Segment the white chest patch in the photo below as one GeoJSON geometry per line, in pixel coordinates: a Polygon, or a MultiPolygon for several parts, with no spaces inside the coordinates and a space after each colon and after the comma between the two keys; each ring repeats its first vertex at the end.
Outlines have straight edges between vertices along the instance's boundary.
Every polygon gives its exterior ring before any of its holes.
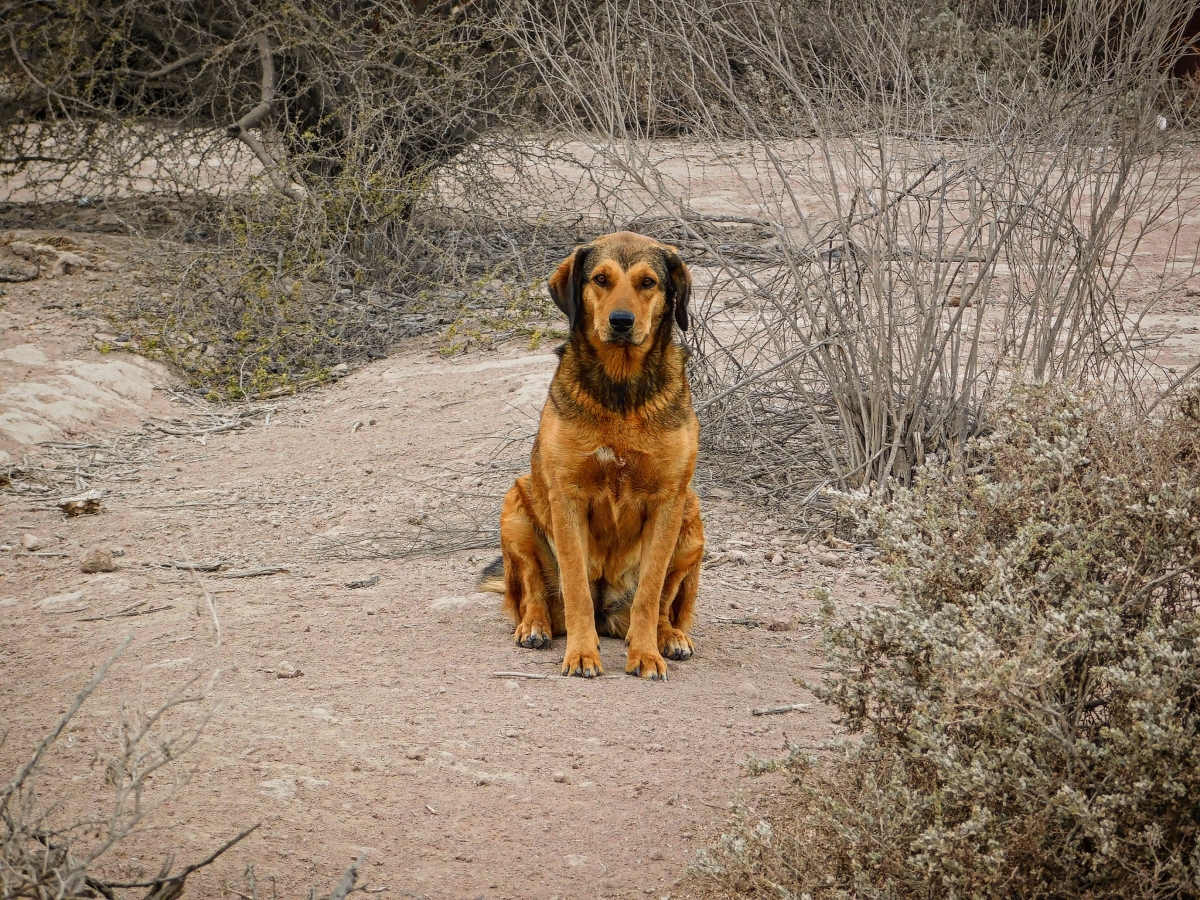
{"type": "Polygon", "coordinates": [[[616,460],[616,456],[611,449],[605,446],[600,446],[592,453],[596,458],[603,462],[612,462],[616,460]]]}

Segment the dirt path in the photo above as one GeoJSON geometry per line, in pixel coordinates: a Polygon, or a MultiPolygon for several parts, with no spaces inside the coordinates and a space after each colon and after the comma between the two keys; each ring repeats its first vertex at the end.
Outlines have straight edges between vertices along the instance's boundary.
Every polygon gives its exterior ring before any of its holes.
{"type": "MultiPolygon", "coordinates": [[[[135,638],[47,766],[43,796],[64,799],[66,814],[98,813],[108,795],[101,762],[114,746],[118,703],[152,709],[173,687],[217,671],[212,722],[182,764],[196,772],[189,787],[154,817],[159,830],[119,849],[108,872],[153,875],[169,850],[181,860],[198,858],[249,823],[263,828],[189,882],[189,896],[218,896],[253,864],[260,886],[274,877],[279,897],[307,897],[310,884],[326,892],[363,848],[370,850],[365,883],[391,897],[621,897],[669,895],[699,849],[718,838],[735,804],[753,805],[775,786],[743,774],[747,756],[776,756],[786,739],[813,745],[833,733],[824,709],[755,718],[752,707],[812,700],[794,678],[820,678],[813,585],[828,584],[843,605],[880,593],[877,575],[860,556],[837,568],[822,565],[760,513],[723,498],[704,497],[710,548],[728,541],[747,558],[707,568],[701,590],[694,660],[672,664],[668,683],[645,683],[623,676],[623,647],[606,639],[601,653],[611,677],[593,681],[557,677],[562,641],[546,652],[515,648],[495,596],[473,593],[475,575],[493,549],[432,550],[479,542],[475,518],[492,528],[496,504],[523,460],[555,361],[549,350],[513,349],[444,361],[432,345],[416,345],[320,391],[274,403],[242,430],[181,437],[146,431],[115,446],[100,515],[66,519],[33,495],[0,491],[0,702],[7,742],[0,748],[0,765],[11,771],[125,634],[135,638]],[[224,572],[278,564],[287,572],[241,579],[155,567],[170,560],[224,563],[224,572]],[[125,551],[114,574],[82,575],[79,556],[96,542],[125,551]],[[21,549],[24,533],[43,538],[45,557],[21,549]],[[515,671],[549,676],[540,680],[493,676],[515,671]],[[154,613],[83,621],[162,607],[154,613]]],[[[1,416],[29,413],[19,400],[82,366],[123,364],[164,387],[168,373],[133,356],[92,351],[97,323],[49,299],[88,294],[94,286],[73,277],[10,287],[0,312],[1,416]]],[[[96,400],[100,408],[70,421],[46,416],[33,440],[112,440],[153,418],[198,422],[211,411],[143,389],[96,400]]],[[[3,449],[67,469],[88,449],[38,446],[9,432],[3,449]]]]}

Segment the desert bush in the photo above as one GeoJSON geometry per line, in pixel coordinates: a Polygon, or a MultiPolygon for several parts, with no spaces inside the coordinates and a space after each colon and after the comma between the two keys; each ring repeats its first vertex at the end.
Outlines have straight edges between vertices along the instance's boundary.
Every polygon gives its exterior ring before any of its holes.
{"type": "Polygon", "coordinates": [[[890,564],[896,603],[830,623],[825,636],[830,673],[818,692],[862,739],[820,762],[795,754],[788,764],[800,782],[793,806],[782,813],[767,838],[750,832],[730,840],[722,860],[726,875],[746,894],[777,897],[1028,897],[1159,898],[1200,896],[1200,393],[1193,392],[1166,422],[1137,422],[1115,416],[1092,396],[1043,389],[1023,394],[998,414],[995,431],[954,460],[928,465],[887,503],[863,494],[850,502],[890,564]]]}

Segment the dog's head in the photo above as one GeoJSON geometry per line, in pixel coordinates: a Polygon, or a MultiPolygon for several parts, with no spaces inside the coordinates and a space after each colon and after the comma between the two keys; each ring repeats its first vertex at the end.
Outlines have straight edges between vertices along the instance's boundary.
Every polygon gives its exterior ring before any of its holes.
{"type": "Polygon", "coordinates": [[[689,271],[673,247],[630,232],[619,232],[598,238],[590,244],[577,248],[558,268],[549,280],[550,293],[559,309],[567,315],[572,331],[580,328],[592,343],[641,347],[655,333],[669,332],[671,315],[682,330],[687,330],[691,280],[689,271]]]}

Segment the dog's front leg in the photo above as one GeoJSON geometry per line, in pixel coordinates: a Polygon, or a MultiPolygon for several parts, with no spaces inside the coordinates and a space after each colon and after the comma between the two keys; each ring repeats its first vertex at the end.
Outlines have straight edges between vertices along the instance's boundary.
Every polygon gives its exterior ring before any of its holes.
{"type": "Polygon", "coordinates": [[[678,540],[684,508],[681,496],[677,496],[652,505],[646,527],[649,537],[641,561],[638,587],[630,612],[626,673],[655,680],[665,680],[667,672],[666,662],[659,651],[657,637],[661,598],[667,570],[678,540]]]}
{"type": "Polygon", "coordinates": [[[587,537],[585,533],[586,522],[581,514],[580,501],[572,496],[551,491],[550,499],[553,535],[560,576],[567,635],[566,649],[562,667],[562,675],[580,675],[589,679],[603,674],[599,651],[599,642],[589,581],[586,556],[587,537]]]}

